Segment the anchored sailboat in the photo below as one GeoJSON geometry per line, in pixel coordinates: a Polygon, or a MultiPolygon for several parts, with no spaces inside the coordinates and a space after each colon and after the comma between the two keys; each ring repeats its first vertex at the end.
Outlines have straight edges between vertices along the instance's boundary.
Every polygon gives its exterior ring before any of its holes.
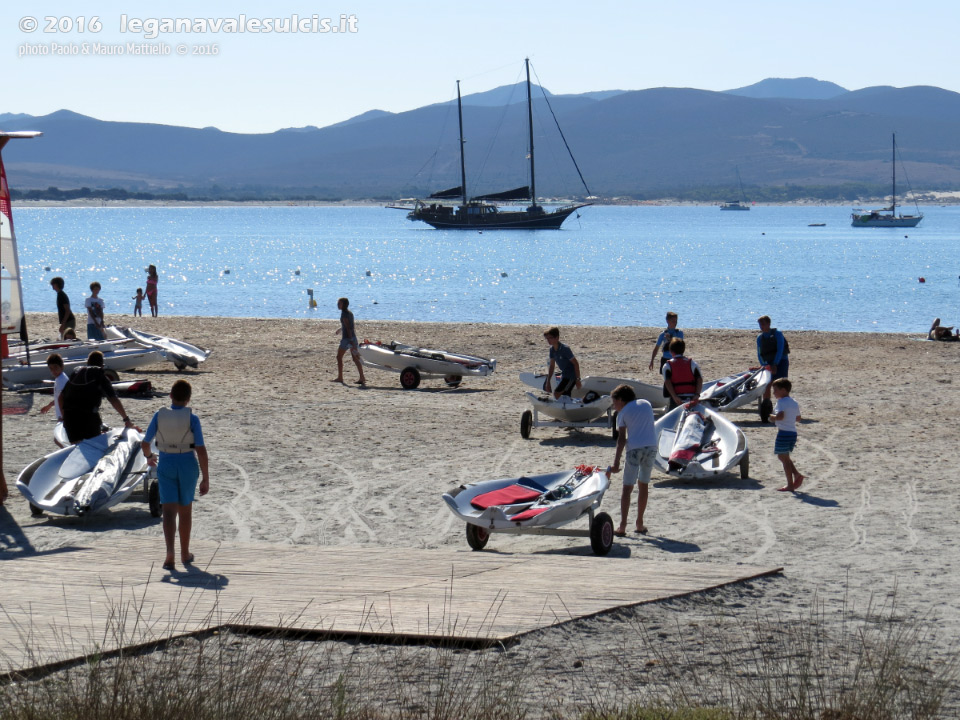
{"type": "Polygon", "coordinates": [[[464,151],[463,116],[459,80],[457,84],[457,102],[459,122],[461,185],[434,193],[425,200],[417,200],[414,207],[408,214],[408,220],[422,221],[438,229],[466,229],[475,230],[498,229],[559,229],[565,219],[579,209],[592,203],[576,203],[549,210],[537,203],[536,188],[532,102],[529,59],[525,60],[529,138],[530,184],[504,192],[468,197],[464,151]],[[502,209],[494,203],[529,200],[531,204],[523,209],[502,209]],[[450,200],[460,198],[459,206],[446,205],[436,201],[450,200]]]}
{"type": "Polygon", "coordinates": [[[746,198],[743,188],[738,166],[737,165],[736,172],[740,193],[740,199],[723,203],[720,207],[720,210],[725,211],[748,211],[751,209],[746,198]]]}
{"type": "Polygon", "coordinates": [[[854,211],[851,216],[853,227],[915,227],[923,219],[923,215],[917,206],[917,215],[896,215],[896,159],[897,152],[896,137],[894,132],[892,144],[892,194],[891,205],[887,208],[863,212],[854,211]]]}

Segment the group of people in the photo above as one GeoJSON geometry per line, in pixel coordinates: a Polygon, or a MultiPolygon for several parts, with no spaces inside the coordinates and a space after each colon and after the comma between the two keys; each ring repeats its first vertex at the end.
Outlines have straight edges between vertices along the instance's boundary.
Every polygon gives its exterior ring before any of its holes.
{"type": "MultiPolygon", "coordinates": [[[[87,340],[105,340],[105,303],[100,296],[101,284],[95,281],[90,284],[91,295],[84,300],[84,307],[87,317],[87,340]]],[[[63,278],[58,276],[51,279],[50,284],[55,292],[59,326],[58,331],[61,339],[77,339],[76,330],[77,321],[71,307],[69,297],[64,290],[65,282],[63,278]]],[[[142,288],[137,288],[136,295],[132,298],[135,302],[133,314],[142,316],[142,302],[145,296],[147,298],[153,318],[158,316],[157,292],[158,280],[157,267],[151,264],[147,269],[146,294],[142,288]]]]}
{"type": "MultiPolygon", "coordinates": [[[[613,463],[609,470],[610,474],[624,472],[620,506],[620,522],[614,534],[621,537],[626,534],[633,489],[639,484],[635,533],[646,534],[644,516],[648,501],[648,490],[657,450],[654,413],[650,401],[637,398],[632,386],[621,384],[611,392],[612,407],[617,411],[617,444],[613,463]]],[[[765,392],[763,402],[770,402],[771,392],[777,403],[771,408],[770,419],[778,429],[773,449],[783,467],[787,483],[777,490],[793,492],[800,488],[805,478],[797,469],[791,457],[797,442],[796,423],[802,419],[798,403],[790,395],[793,386],[789,378],[789,344],[781,332],[772,326],[771,318],[765,315],[758,318],[760,332],[756,339],[757,361],[772,373],[772,381],[765,392]]],[[[667,327],[658,337],[648,366],[652,371],[657,353],[661,351],[660,370],[663,380],[664,396],[669,399],[669,411],[683,404],[690,408],[698,403],[703,383],[701,371],[696,362],[685,356],[686,347],[682,330],[677,329],[678,315],[671,311],[666,314],[667,327]]],[[[560,341],[560,329],[552,327],[543,334],[549,346],[549,366],[544,388],[558,399],[581,387],[580,366],[572,350],[560,341]],[[555,369],[561,374],[555,386],[551,385],[555,369]]]]}

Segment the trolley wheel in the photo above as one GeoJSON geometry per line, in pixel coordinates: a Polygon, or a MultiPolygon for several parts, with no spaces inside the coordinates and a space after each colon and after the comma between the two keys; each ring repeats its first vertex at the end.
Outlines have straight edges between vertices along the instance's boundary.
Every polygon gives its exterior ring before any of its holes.
{"type": "Polygon", "coordinates": [[[484,549],[490,537],[490,532],[486,528],[476,525],[466,524],[466,535],[468,543],[473,550],[479,551],[484,549]]]}
{"type": "Polygon", "coordinates": [[[115,382],[119,381],[120,377],[116,370],[109,368],[104,368],[103,375],[111,382],[115,382]]]}
{"type": "Polygon", "coordinates": [[[420,384],[421,378],[419,371],[414,367],[410,366],[402,370],[400,374],[400,382],[403,388],[408,390],[417,388],[420,384]]]}
{"type": "Polygon", "coordinates": [[[773,404],[771,399],[767,398],[761,400],[759,407],[759,415],[762,423],[766,423],[768,422],[773,410],[773,404]]]}
{"type": "Polygon", "coordinates": [[[520,424],[520,433],[523,439],[529,439],[533,423],[533,416],[531,410],[522,412],[520,424]]]}
{"type": "Polygon", "coordinates": [[[611,432],[613,440],[618,440],[619,436],[619,432],[617,426],[618,411],[614,411],[611,417],[611,432]]]}
{"type": "Polygon", "coordinates": [[[174,364],[175,368],[179,371],[183,371],[187,367],[186,363],[180,362],[174,362],[174,364]]]}
{"type": "Polygon", "coordinates": [[[30,510],[33,517],[42,517],[44,514],[44,510],[38,506],[32,503],[29,503],[30,510]]]}
{"type": "Polygon", "coordinates": [[[462,376],[448,375],[444,377],[444,381],[448,387],[455,388],[459,387],[462,381],[462,376]]]}
{"type": "Polygon", "coordinates": [[[739,463],[740,475],[742,479],[747,479],[749,476],[749,450],[744,455],[739,463]]]}
{"type": "Polygon", "coordinates": [[[591,524],[590,531],[590,538],[591,544],[594,554],[604,556],[608,554],[613,546],[614,530],[613,521],[609,514],[602,512],[595,516],[591,524]]]}
{"type": "Polygon", "coordinates": [[[148,490],[148,503],[151,516],[156,518],[162,516],[162,506],[160,502],[158,481],[155,479],[149,483],[148,490]]]}

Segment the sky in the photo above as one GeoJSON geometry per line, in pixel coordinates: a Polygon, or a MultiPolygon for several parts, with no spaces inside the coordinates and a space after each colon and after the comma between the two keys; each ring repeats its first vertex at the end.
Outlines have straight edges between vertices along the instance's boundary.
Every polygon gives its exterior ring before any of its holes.
{"type": "Polygon", "coordinates": [[[0,112],[43,115],[63,108],[101,119],[216,128],[239,133],[271,132],[285,127],[326,126],[374,109],[400,112],[453,98],[458,78],[466,95],[519,81],[524,57],[530,57],[540,82],[553,93],[576,93],[610,89],[633,90],[664,86],[724,90],[749,85],[769,77],[813,77],[853,89],[878,85],[931,85],[960,92],[960,43],[956,42],[960,5],[956,0],[918,0],[913,3],[855,0],[769,0],[653,2],[647,0],[578,2],[552,1],[451,3],[356,0],[275,0],[269,3],[165,0],[7,2],[0,7],[0,112]],[[296,16],[319,29],[328,17],[339,32],[254,32],[248,29],[296,16]],[[166,18],[191,24],[195,32],[170,32],[158,22],[166,18]],[[248,32],[228,32],[243,14],[248,32]]]}

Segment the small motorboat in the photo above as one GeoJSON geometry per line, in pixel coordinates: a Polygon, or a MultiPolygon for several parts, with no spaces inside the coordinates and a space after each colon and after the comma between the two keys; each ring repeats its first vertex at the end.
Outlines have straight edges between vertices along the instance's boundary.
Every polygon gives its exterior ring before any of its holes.
{"type": "Polygon", "coordinates": [[[141,445],[143,435],[132,429],[119,429],[106,432],[96,437],[63,448],[34,461],[21,472],[17,480],[17,488],[29,502],[33,515],[40,515],[46,512],[70,516],[83,516],[107,509],[127,499],[140,485],[149,504],[151,515],[160,517],[159,489],[155,476],[142,452],[141,445]]]}
{"type": "Polygon", "coordinates": [[[396,342],[385,343],[365,341],[358,346],[360,355],[366,367],[400,373],[400,384],[405,389],[413,389],[419,386],[421,379],[434,378],[442,378],[450,388],[459,386],[464,377],[484,377],[494,373],[497,363],[496,359],[487,359],[446,351],[427,349],[396,342]]]}
{"type": "MultiPolygon", "coordinates": [[[[598,395],[608,395],[619,385],[624,384],[628,385],[635,391],[637,398],[647,400],[655,410],[667,406],[667,399],[663,394],[662,386],[649,384],[633,379],[598,376],[588,376],[581,378],[581,388],[574,388],[571,392],[571,398],[582,398],[591,393],[598,395]]],[[[544,390],[547,377],[545,373],[520,372],[518,377],[526,385],[538,390],[544,390]]],[[[556,384],[560,379],[560,374],[556,373],[551,383],[551,388],[556,388],[556,384]]]]}
{"type": "Polygon", "coordinates": [[[484,481],[463,485],[441,496],[451,511],[466,524],[467,543],[475,550],[483,550],[491,533],[536,534],[589,537],[594,554],[607,555],[613,544],[613,521],[606,512],[597,513],[610,481],[606,472],[597,467],[582,465],[574,469],[545,475],[484,481]],[[589,530],[561,529],[561,527],[584,517],[588,520],[589,530]]]}
{"type": "Polygon", "coordinates": [[[655,422],[655,429],[658,441],[658,451],[654,462],[658,469],[669,475],[686,478],[702,478],[729,472],[739,465],[741,477],[746,478],[749,472],[749,454],[745,435],[739,428],[718,412],[703,403],[688,403],[672,410],[655,422]]]}
{"type": "MultiPolygon", "coordinates": [[[[712,408],[721,412],[739,408],[761,399],[772,378],[772,372],[760,366],[704,384],[699,397],[700,402],[708,405],[712,408]]],[[[765,422],[768,418],[762,418],[765,422]]]]}
{"type": "Polygon", "coordinates": [[[538,395],[527,391],[526,396],[532,406],[531,410],[524,411],[521,416],[520,431],[522,438],[528,439],[533,428],[546,427],[569,428],[608,428],[612,430],[614,439],[616,438],[615,415],[611,413],[612,402],[609,395],[599,396],[592,392],[582,399],[563,396],[556,400],[552,395],[538,395]],[[547,416],[549,420],[540,420],[540,414],[547,416]]]}
{"type": "Polygon", "coordinates": [[[187,367],[196,368],[209,357],[211,351],[199,347],[183,341],[142,331],[127,327],[115,326],[107,326],[106,335],[108,339],[134,341],[142,347],[156,349],[165,353],[166,359],[173,363],[178,370],[183,370],[187,367]]]}

